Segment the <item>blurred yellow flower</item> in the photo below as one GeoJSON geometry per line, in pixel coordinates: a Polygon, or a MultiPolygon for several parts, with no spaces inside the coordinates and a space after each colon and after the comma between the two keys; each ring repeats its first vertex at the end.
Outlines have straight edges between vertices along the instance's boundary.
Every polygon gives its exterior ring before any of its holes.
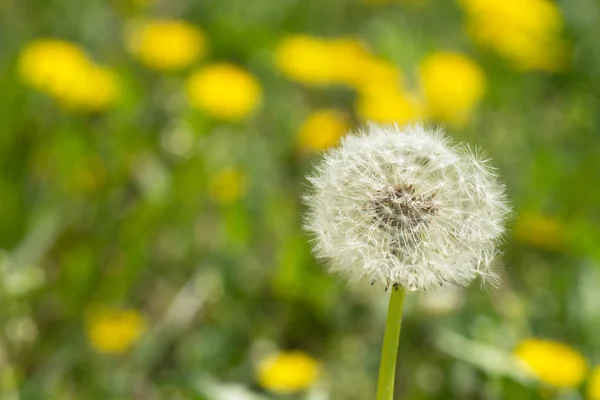
{"type": "Polygon", "coordinates": [[[94,64],[82,49],[72,43],[55,39],[40,39],[29,44],[22,52],[19,59],[19,70],[22,80],[29,85],[52,96],[68,108],[96,111],[100,111],[113,104],[118,95],[118,88],[116,76],[108,69],[94,64]]]}
{"type": "Polygon", "coordinates": [[[397,123],[402,124],[416,121],[424,117],[424,108],[419,98],[404,89],[404,78],[400,69],[390,62],[374,56],[369,55],[361,60],[358,73],[352,83],[358,92],[358,97],[355,105],[356,113],[361,120],[382,123],[397,123]]]}
{"type": "Polygon", "coordinates": [[[291,79],[307,84],[319,85],[332,84],[342,84],[353,85],[358,78],[364,59],[368,57],[368,51],[359,40],[350,38],[326,39],[303,35],[298,35],[285,38],[277,45],[274,56],[276,65],[281,72],[291,79]]]}
{"type": "Polygon", "coordinates": [[[284,352],[273,355],[261,361],[257,367],[257,375],[260,385],[264,388],[274,393],[283,394],[296,392],[308,388],[315,382],[319,375],[320,367],[319,363],[309,355],[300,351],[293,351],[289,352],[284,352]]]}
{"type": "Polygon", "coordinates": [[[228,204],[233,202],[241,197],[245,191],[246,185],[246,181],[245,176],[242,171],[232,167],[220,171],[209,181],[209,191],[212,198],[220,204],[228,204]]]}
{"type": "Polygon", "coordinates": [[[376,69],[382,66],[375,62],[375,57],[371,55],[364,43],[356,38],[337,38],[332,39],[327,42],[331,59],[332,73],[332,81],[351,86],[357,86],[364,82],[364,76],[366,72],[375,73],[380,73],[383,69],[376,69]]]}
{"type": "Polygon", "coordinates": [[[543,383],[556,387],[578,387],[584,378],[587,371],[587,363],[584,357],[578,352],[572,348],[562,343],[546,340],[532,338],[522,341],[515,350],[516,357],[522,361],[529,371],[543,383]]]}
{"type": "Polygon", "coordinates": [[[409,93],[405,93],[400,87],[390,84],[376,83],[378,84],[372,84],[362,90],[355,105],[356,111],[360,119],[364,121],[371,121],[379,123],[394,123],[403,124],[416,121],[422,119],[424,116],[423,106],[417,97],[409,93]]]}
{"type": "Polygon", "coordinates": [[[239,120],[250,114],[260,105],[262,97],[262,91],[259,81],[252,75],[237,66],[228,64],[215,64],[194,72],[187,81],[187,92],[190,103],[195,107],[204,111],[216,118],[226,120],[239,120]]]}
{"type": "Polygon", "coordinates": [[[438,52],[430,55],[421,62],[419,70],[420,83],[427,105],[429,117],[441,121],[457,125],[465,123],[482,97],[485,89],[485,76],[481,69],[474,61],[463,55],[455,53],[438,52]]]}
{"type": "Polygon", "coordinates": [[[600,400],[600,366],[596,366],[592,371],[589,380],[587,389],[588,397],[587,395],[588,400],[600,400]]]}
{"type": "Polygon", "coordinates": [[[364,58],[360,65],[360,70],[353,82],[352,82],[359,93],[366,93],[376,91],[378,86],[390,86],[402,88],[404,87],[404,78],[402,72],[393,64],[388,61],[372,56],[364,58]]]}
{"type": "Polygon", "coordinates": [[[146,328],[146,324],[142,315],[134,310],[102,310],[91,314],[88,323],[88,334],[91,345],[97,351],[103,353],[121,353],[127,351],[140,337],[146,328]]]}
{"type": "Polygon", "coordinates": [[[75,74],[71,76],[73,86],[63,92],[62,99],[64,104],[72,108],[83,108],[91,110],[103,110],[115,100],[117,96],[118,89],[116,77],[113,72],[104,67],[90,66],[88,70],[82,69],[79,74],[75,74]]]}
{"type": "Polygon", "coordinates": [[[369,91],[372,85],[389,86],[402,86],[402,72],[393,64],[371,54],[363,42],[356,38],[343,38],[327,39],[303,35],[297,35],[285,38],[280,42],[275,51],[275,63],[279,70],[289,78],[308,85],[343,85],[351,87],[360,92],[369,91]]]}
{"type": "Polygon", "coordinates": [[[562,69],[566,66],[568,51],[567,47],[561,36],[563,28],[563,23],[559,10],[552,1],[544,0],[459,0],[467,15],[467,24],[470,35],[481,44],[490,48],[513,63],[517,67],[524,70],[538,70],[557,71],[562,69]]]}
{"type": "Polygon", "coordinates": [[[309,115],[304,121],[300,127],[298,133],[298,142],[300,147],[305,150],[318,152],[335,145],[338,141],[350,127],[349,116],[344,112],[340,110],[330,109],[326,109],[316,111],[309,115]]]}
{"type": "Polygon", "coordinates": [[[559,221],[552,217],[534,212],[524,212],[519,214],[514,230],[515,237],[524,243],[547,250],[559,250],[563,247],[565,240],[565,230],[559,221]]]}
{"type": "Polygon", "coordinates": [[[21,53],[19,61],[19,67],[22,78],[28,83],[38,88],[50,92],[60,91],[67,82],[67,77],[80,69],[82,65],[86,66],[89,62],[86,54],[81,48],[71,43],[65,41],[54,39],[41,39],[33,42],[26,46],[21,53]]]}
{"type": "Polygon", "coordinates": [[[285,38],[281,41],[276,48],[274,56],[277,67],[286,75],[290,78],[304,83],[313,84],[317,84],[330,83],[333,74],[329,51],[325,41],[315,37],[299,35],[285,38]]]}
{"type": "Polygon", "coordinates": [[[128,45],[133,54],[137,56],[142,63],[148,67],[165,71],[177,70],[187,67],[204,55],[207,49],[206,39],[201,31],[194,26],[184,21],[174,20],[159,20],[145,21],[136,26],[129,32],[128,45]]]}

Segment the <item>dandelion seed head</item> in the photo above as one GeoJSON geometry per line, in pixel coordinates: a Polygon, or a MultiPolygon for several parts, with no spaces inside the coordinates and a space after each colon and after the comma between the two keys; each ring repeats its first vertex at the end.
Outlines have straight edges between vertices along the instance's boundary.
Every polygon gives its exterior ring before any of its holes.
{"type": "Polygon", "coordinates": [[[494,282],[497,278],[490,266],[498,252],[497,246],[504,232],[504,222],[510,211],[506,199],[504,186],[498,182],[494,171],[483,154],[464,145],[452,143],[440,130],[433,130],[417,125],[401,127],[370,125],[355,134],[348,134],[341,141],[340,146],[327,152],[308,179],[312,187],[305,199],[308,208],[304,226],[312,235],[315,254],[326,261],[331,271],[346,276],[351,283],[363,280],[380,283],[388,287],[398,285],[410,290],[468,285],[475,277],[494,282]]]}

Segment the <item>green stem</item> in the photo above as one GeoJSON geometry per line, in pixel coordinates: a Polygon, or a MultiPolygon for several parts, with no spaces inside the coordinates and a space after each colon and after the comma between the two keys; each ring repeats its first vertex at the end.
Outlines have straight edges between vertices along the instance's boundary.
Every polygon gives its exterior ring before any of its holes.
{"type": "Polygon", "coordinates": [[[400,336],[403,307],[405,295],[405,290],[401,285],[393,288],[391,292],[381,355],[377,393],[377,400],[393,400],[397,353],[400,336]]]}

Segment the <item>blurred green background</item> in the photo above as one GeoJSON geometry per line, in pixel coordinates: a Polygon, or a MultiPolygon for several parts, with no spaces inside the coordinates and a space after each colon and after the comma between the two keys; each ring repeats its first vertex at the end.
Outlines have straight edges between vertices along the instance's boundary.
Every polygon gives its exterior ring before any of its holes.
{"type": "Polygon", "coordinates": [[[503,0],[284,0],[86,0],[0,0],[0,399],[341,399],[373,399],[388,296],[368,285],[357,293],[315,261],[302,228],[302,195],[312,163],[346,131],[369,121],[403,124],[420,120],[443,125],[453,138],[483,148],[495,162],[516,211],[498,265],[504,283],[498,288],[474,286],[461,292],[411,294],[407,300],[396,385],[398,399],[600,399],[600,297],[600,49],[600,5],[597,1],[503,0]]]}

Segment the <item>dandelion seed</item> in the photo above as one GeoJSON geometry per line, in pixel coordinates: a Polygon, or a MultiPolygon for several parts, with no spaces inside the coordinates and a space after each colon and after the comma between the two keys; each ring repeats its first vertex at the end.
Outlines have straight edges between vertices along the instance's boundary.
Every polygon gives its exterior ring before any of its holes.
{"type": "Polygon", "coordinates": [[[439,130],[429,130],[420,125],[384,127],[372,124],[358,133],[345,135],[339,147],[329,150],[309,180],[313,189],[305,198],[308,207],[305,228],[314,235],[314,249],[316,254],[327,261],[331,271],[345,276],[352,282],[366,280],[383,284],[386,289],[402,287],[410,291],[468,285],[475,277],[493,281],[496,277],[489,266],[498,252],[497,245],[504,232],[504,222],[510,210],[505,198],[504,186],[497,181],[494,171],[480,153],[470,150],[467,146],[453,143],[439,130]]]}

